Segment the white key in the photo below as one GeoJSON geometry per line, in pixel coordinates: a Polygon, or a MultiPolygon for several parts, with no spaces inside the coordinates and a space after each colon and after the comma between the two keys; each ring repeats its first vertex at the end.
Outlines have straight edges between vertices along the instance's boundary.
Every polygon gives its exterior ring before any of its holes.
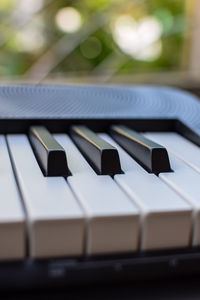
{"type": "Polygon", "coordinates": [[[164,146],[177,157],[181,159],[186,163],[199,172],[200,172],[200,147],[199,147],[188,140],[177,133],[173,132],[164,132],[162,133],[145,133],[145,136],[149,137],[151,135],[155,140],[158,139],[160,143],[164,146]]]}
{"type": "Polygon", "coordinates": [[[77,201],[74,197],[64,178],[58,177],[44,177],[35,158],[32,149],[26,136],[24,135],[8,135],[7,138],[10,151],[21,191],[27,212],[28,220],[29,246],[31,257],[48,257],[74,255],[81,255],[83,252],[84,223],[84,215],[77,201]]]}
{"type": "Polygon", "coordinates": [[[0,138],[0,260],[9,259],[22,259],[25,255],[25,216],[22,205],[15,178],[13,172],[6,144],[5,137],[1,135],[0,138]]]}
{"type": "MultiPolygon", "coordinates": [[[[193,169],[180,159],[176,158],[169,150],[168,152],[171,166],[174,172],[170,173],[163,173],[158,176],[167,183],[172,188],[184,198],[191,204],[193,208],[194,222],[193,245],[200,245],[200,174],[193,169]]],[[[147,133],[149,134],[144,134],[153,140],[157,142],[161,143],[160,135],[153,133],[147,133]]],[[[163,145],[167,148],[167,143],[163,145]]]]}
{"type": "Polygon", "coordinates": [[[192,223],[192,213],[191,206],[165,184],[156,176],[148,173],[141,167],[119,146],[106,134],[99,135],[117,148],[119,153],[122,169],[126,173],[124,174],[115,175],[115,179],[122,188],[139,206],[141,210],[142,223],[141,238],[141,249],[146,250],[189,246],[192,223]]]}
{"type": "Polygon", "coordinates": [[[55,135],[56,140],[62,145],[66,152],[70,171],[72,172],[72,176],[68,177],[68,181],[77,197],[83,206],[87,215],[88,220],[86,250],[87,255],[120,252],[127,252],[136,250],[138,246],[139,228],[139,213],[137,208],[120,189],[111,177],[106,175],[102,176],[96,174],[67,135],[62,134],[60,135],[55,135]]]}

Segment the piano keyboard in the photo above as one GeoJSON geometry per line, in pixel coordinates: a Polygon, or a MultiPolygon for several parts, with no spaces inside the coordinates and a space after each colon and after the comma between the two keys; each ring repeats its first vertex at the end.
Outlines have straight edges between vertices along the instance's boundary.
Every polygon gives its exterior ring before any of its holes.
{"type": "MultiPolygon", "coordinates": [[[[193,257],[197,268],[200,264],[200,199],[199,187],[200,179],[200,133],[196,114],[200,113],[200,104],[191,96],[175,90],[143,87],[133,89],[89,87],[53,87],[26,87],[0,87],[0,267],[15,266],[14,270],[33,277],[37,281],[36,274],[42,270],[40,264],[47,266],[44,276],[56,276],[65,278],[65,268],[75,266],[80,269],[87,264],[87,268],[95,270],[97,276],[104,277],[97,272],[103,266],[112,266],[112,275],[120,270],[126,273],[127,266],[136,265],[156,266],[158,262],[166,263],[163,275],[169,262],[178,270],[177,261],[180,257],[186,262],[193,257]],[[93,96],[99,107],[93,106],[94,112],[86,113],[82,107],[81,95],[88,108],[91,100],[87,103],[87,95],[93,96]],[[122,105],[118,102],[112,102],[112,94],[116,93],[122,97],[122,105]],[[45,116],[40,115],[43,106],[47,108],[47,102],[51,107],[52,113],[48,112],[45,116]],[[46,95],[41,101],[42,105],[32,96],[37,94],[46,95]],[[149,109],[146,100],[146,92],[153,97],[149,109]],[[61,100],[52,104],[53,91],[61,100]],[[56,263],[56,270],[51,271],[52,261],[56,263]],[[115,103],[118,107],[116,112],[114,105],[110,112],[110,105],[115,103]],[[34,112],[29,108],[35,100],[34,112]],[[99,105],[104,93],[103,108],[99,105]],[[28,105],[24,99],[32,98],[28,105]],[[126,101],[132,92],[132,100],[126,101]],[[179,108],[175,118],[176,104],[179,108]],[[18,98],[14,98],[14,93],[18,93],[18,98]],[[61,117],[59,109],[64,109],[61,117]],[[124,109],[128,117],[123,114],[124,109]]],[[[4,280],[4,275],[0,272],[0,279],[4,280]]]]}
{"type": "MultiPolygon", "coordinates": [[[[123,127],[123,131],[133,154],[127,154],[126,145],[122,142],[123,149],[108,133],[96,133],[90,130],[90,142],[87,135],[83,135],[80,145],[78,140],[74,144],[73,133],[51,134],[44,128],[38,140],[40,152],[35,152],[27,134],[9,134],[1,137],[0,143],[2,177],[1,184],[2,200],[0,204],[1,217],[0,222],[0,259],[23,259],[27,255],[33,258],[43,258],[108,254],[175,248],[194,246],[200,245],[200,196],[199,192],[200,173],[186,157],[181,155],[181,149],[192,148],[196,155],[200,157],[200,149],[176,133],[178,147],[173,148],[168,141],[173,133],[138,133],[133,145],[131,143],[130,128],[123,127]],[[63,161],[59,156],[53,155],[53,161],[44,155],[43,151],[48,152],[47,156],[61,151],[64,157],[63,164],[68,165],[69,173],[64,171],[64,176],[57,176],[65,169],[56,159],[63,161]],[[50,175],[42,171],[46,162],[46,169],[50,169],[47,165],[57,168],[57,173],[52,169],[50,175]],[[103,175],[97,173],[96,167],[92,167],[95,163],[104,169],[103,175]],[[47,149],[47,140],[51,140],[51,150],[47,149]],[[112,152],[104,159],[104,151],[112,152]],[[150,167],[148,172],[144,164],[145,160],[150,167]],[[154,157],[153,150],[162,152],[154,157]],[[87,155],[82,154],[83,143],[85,154],[89,148],[87,155]],[[110,164],[109,168],[103,167],[106,163],[110,164]],[[132,156],[136,156],[139,164],[132,156]],[[163,164],[168,166],[163,170],[163,164]],[[94,147],[90,149],[89,143],[94,147]],[[152,173],[156,169],[156,174],[152,173]],[[27,248],[25,248],[27,238],[27,248]]],[[[79,127],[86,132],[87,127],[79,127]]],[[[31,132],[36,129],[32,125],[31,132]]]]}

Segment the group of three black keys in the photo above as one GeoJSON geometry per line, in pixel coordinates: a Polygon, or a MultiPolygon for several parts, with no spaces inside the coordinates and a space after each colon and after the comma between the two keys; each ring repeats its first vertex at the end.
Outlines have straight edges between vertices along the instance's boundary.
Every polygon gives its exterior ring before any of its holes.
{"type": "MultiPolygon", "coordinates": [[[[113,139],[149,173],[153,173],[157,175],[162,172],[172,172],[167,151],[164,147],[148,139],[134,130],[122,125],[112,125],[109,132],[113,139]]],[[[80,151],[84,156],[88,162],[98,175],[108,175],[112,176],[123,173],[121,167],[119,155],[117,149],[103,139],[97,134],[85,126],[81,125],[75,125],[70,127],[70,136],[80,151]]],[[[48,130],[42,126],[31,126],[29,133],[29,138],[36,157],[44,176],[61,176],[66,177],[71,175],[67,162],[67,159],[65,151],[48,130]]]]}

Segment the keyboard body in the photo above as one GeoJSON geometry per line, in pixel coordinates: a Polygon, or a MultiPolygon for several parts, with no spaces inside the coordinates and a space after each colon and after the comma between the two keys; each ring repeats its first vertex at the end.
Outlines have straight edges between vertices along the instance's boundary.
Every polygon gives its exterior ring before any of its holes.
{"type": "MultiPolygon", "coordinates": [[[[117,124],[127,125],[140,132],[150,131],[155,132],[176,132],[200,147],[200,103],[196,97],[180,90],[166,87],[148,86],[119,87],[87,86],[31,86],[21,85],[17,86],[0,86],[0,134],[26,134],[32,125],[43,125],[53,133],[67,133],[71,124],[78,124],[85,125],[96,132],[107,132],[110,125],[117,124]]],[[[79,257],[73,256],[57,258],[32,259],[27,256],[24,260],[14,261],[0,261],[0,289],[19,288],[54,287],[75,284],[86,284],[94,282],[103,282],[127,280],[148,279],[167,277],[195,276],[200,274],[200,246],[193,247],[147,251],[135,251],[134,253],[84,256],[79,257]]]]}

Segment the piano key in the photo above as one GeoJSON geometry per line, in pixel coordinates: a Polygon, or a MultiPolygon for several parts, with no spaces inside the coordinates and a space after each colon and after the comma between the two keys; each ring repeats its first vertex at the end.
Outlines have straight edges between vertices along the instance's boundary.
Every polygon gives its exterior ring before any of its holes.
{"type": "MultiPolygon", "coordinates": [[[[199,172],[200,172],[200,149],[199,147],[177,133],[173,132],[164,132],[162,133],[153,133],[153,137],[158,138],[162,144],[166,146],[175,156],[181,159],[190,166],[199,172]]],[[[148,132],[147,135],[148,137],[148,132]]]]}
{"type": "MultiPolygon", "coordinates": [[[[121,187],[129,196],[140,207],[142,223],[141,238],[141,249],[144,250],[159,249],[183,247],[189,246],[192,226],[192,209],[190,205],[156,176],[147,172],[113,140],[106,134],[99,135],[117,148],[120,158],[124,174],[115,175],[114,178],[121,187]]],[[[170,173],[161,173],[164,174],[172,174],[170,173]]]]}
{"type": "Polygon", "coordinates": [[[168,156],[167,151],[164,147],[150,140],[133,130],[125,126],[121,125],[115,125],[110,127],[110,131],[111,135],[118,143],[120,145],[142,166],[149,172],[152,173],[158,174],[162,172],[171,172],[171,170],[168,156]]]}
{"type": "Polygon", "coordinates": [[[67,135],[61,134],[60,135],[56,134],[55,137],[66,151],[69,161],[69,166],[73,176],[68,176],[68,181],[72,189],[84,208],[87,218],[88,226],[87,224],[86,252],[88,255],[135,251],[138,247],[139,229],[139,211],[137,207],[121,190],[111,177],[106,175],[97,175],[81,154],[72,141],[67,135]]]}
{"type": "Polygon", "coordinates": [[[15,259],[23,259],[25,255],[25,216],[22,204],[13,172],[6,144],[5,137],[1,135],[0,138],[0,202],[0,260],[15,259]]]}
{"type": "Polygon", "coordinates": [[[85,226],[84,215],[81,208],[63,177],[45,177],[41,171],[36,160],[30,144],[26,135],[8,135],[7,138],[10,152],[21,192],[27,212],[28,224],[29,252],[31,257],[41,258],[59,256],[79,255],[83,254],[84,224],[85,226]]]}
{"type": "Polygon", "coordinates": [[[32,126],[29,131],[29,137],[35,153],[38,161],[43,172],[45,176],[63,176],[65,177],[70,174],[67,163],[66,155],[64,150],[59,144],[53,137],[45,127],[41,126],[32,126]]]}
{"type": "MultiPolygon", "coordinates": [[[[191,204],[193,208],[194,226],[194,232],[192,242],[194,246],[200,245],[200,195],[199,191],[200,175],[199,173],[185,163],[185,162],[178,158],[169,151],[169,158],[174,172],[170,173],[163,173],[158,176],[165,182],[173,189],[191,204]]],[[[154,133],[147,133],[146,135],[159,142],[161,136],[154,133]]]]}
{"type": "Polygon", "coordinates": [[[102,139],[96,134],[88,128],[84,126],[72,126],[70,132],[72,138],[79,149],[82,152],[89,163],[99,175],[112,175],[122,173],[119,157],[117,150],[108,143],[102,139]]]}

